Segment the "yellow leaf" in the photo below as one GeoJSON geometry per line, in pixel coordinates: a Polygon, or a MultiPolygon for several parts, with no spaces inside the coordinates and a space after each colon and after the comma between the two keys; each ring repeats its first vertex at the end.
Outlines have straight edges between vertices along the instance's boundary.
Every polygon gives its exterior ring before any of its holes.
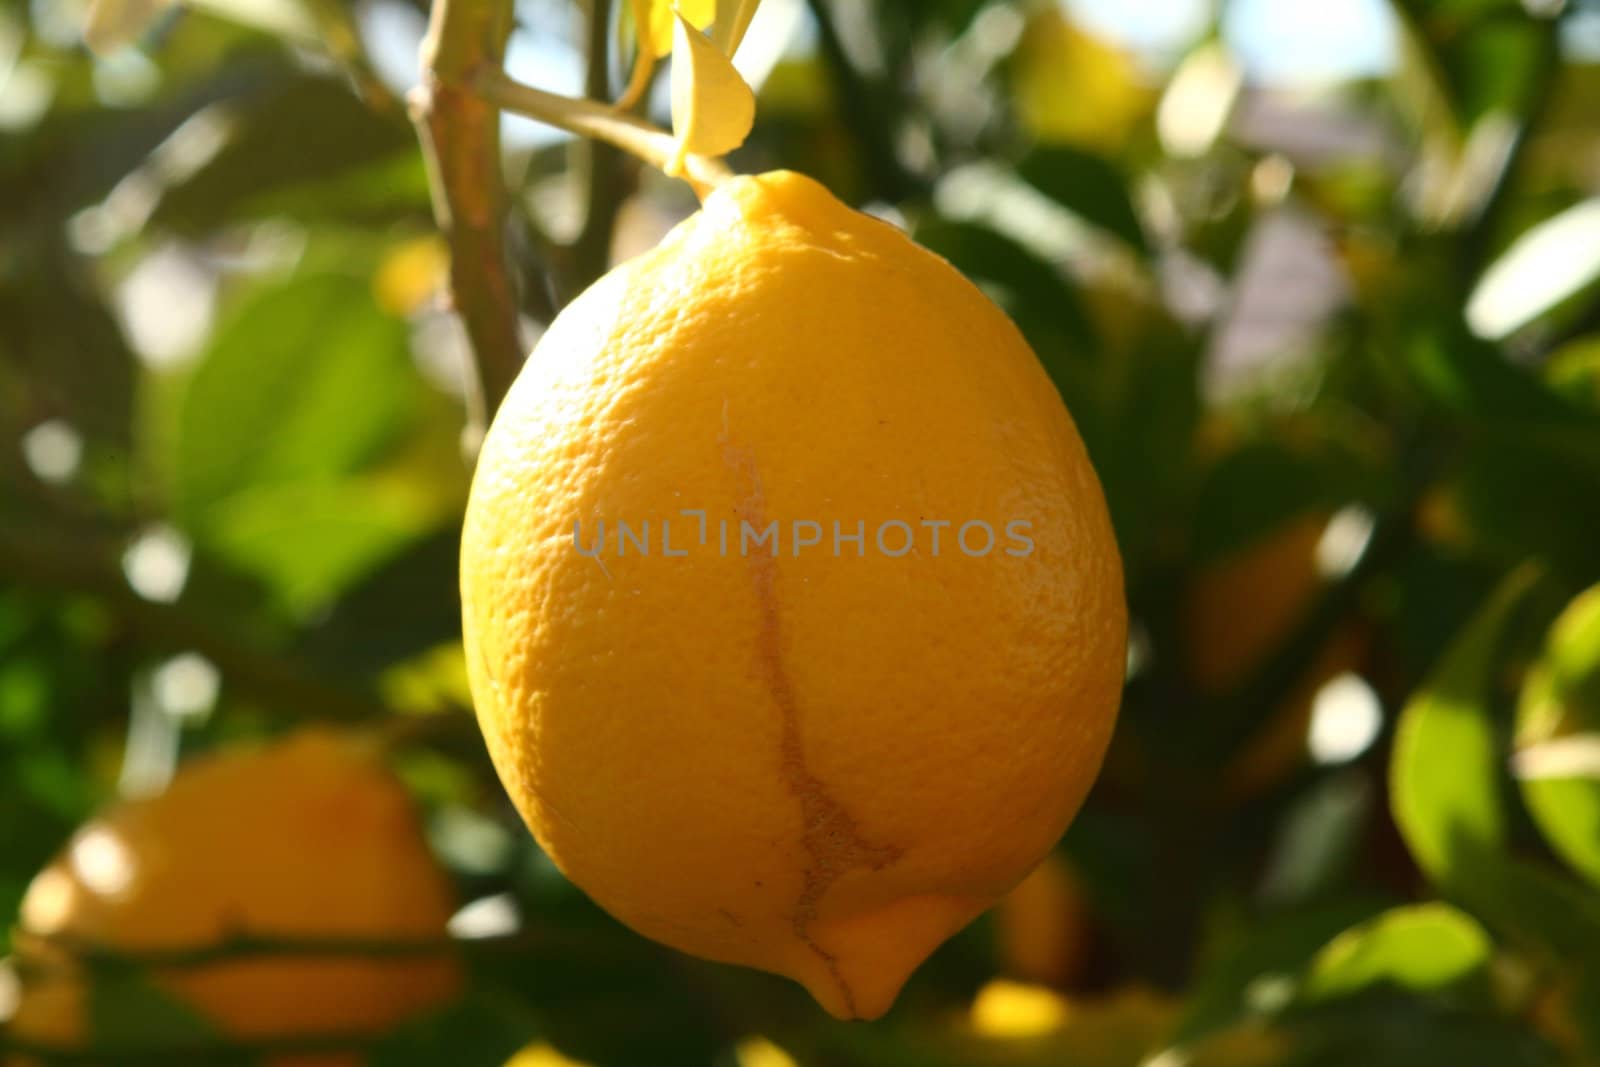
{"type": "Polygon", "coordinates": [[[679,16],[674,41],[671,86],[673,128],[678,141],[678,152],[667,172],[679,173],[686,154],[719,156],[741,145],[753,126],[755,101],[753,92],[733,66],[731,60],[685,18],[679,16]]]}
{"type": "Polygon", "coordinates": [[[716,0],[714,18],[711,37],[712,43],[726,55],[731,57],[736,51],[756,12],[760,0],[716,0]]]}
{"type": "Polygon", "coordinates": [[[85,41],[91,50],[100,55],[110,54],[136,41],[155,18],[171,4],[172,0],[93,0],[89,7],[84,32],[85,41]]]}
{"type": "Polygon", "coordinates": [[[696,28],[702,30],[711,25],[716,15],[717,0],[641,0],[632,0],[631,8],[638,34],[640,52],[657,59],[672,51],[675,17],[679,13],[696,28]]]}

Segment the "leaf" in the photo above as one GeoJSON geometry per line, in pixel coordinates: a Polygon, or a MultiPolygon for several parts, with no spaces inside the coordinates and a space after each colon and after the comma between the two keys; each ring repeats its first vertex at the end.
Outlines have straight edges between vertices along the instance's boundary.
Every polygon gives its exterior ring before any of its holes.
{"type": "Polygon", "coordinates": [[[1472,871],[1503,850],[1507,820],[1500,794],[1500,756],[1489,706],[1499,646],[1512,618],[1533,585],[1536,571],[1524,567],[1507,578],[1464,630],[1403,710],[1396,737],[1390,769],[1391,804],[1397,825],[1418,866],[1437,882],[1457,890],[1472,871]]]}
{"type": "Polygon", "coordinates": [[[632,0],[631,7],[641,52],[647,53],[653,58],[660,58],[673,52],[675,13],[683,16],[695,27],[702,30],[711,25],[717,13],[717,0],[642,0],[632,0]]]}
{"type": "Polygon", "coordinates": [[[375,453],[399,429],[413,402],[416,385],[404,325],[380,311],[364,283],[339,275],[305,275],[255,292],[219,331],[180,401],[172,490],[177,515],[203,540],[211,507],[235,493],[263,484],[336,478],[351,471],[375,453]]]}
{"type": "Polygon", "coordinates": [[[107,56],[137,41],[154,21],[172,5],[173,0],[93,0],[88,9],[84,32],[85,44],[98,55],[107,56]]]}
{"type": "Polygon", "coordinates": [[[756,97],[733,65],[730,58],[709,41],[688,19],[680,15],[676,22],[671,73],[672,126],[678,142],[677,155],[668,168],[668,173],[680,173],[686,154],[718,157],[742,145],[753,125],[756,97]]]}
{"type": "Polygon", "coordinates": [[[520,1000],[493,989],[474,988],[458,1001],[443,1010],[405,1024],[378,1044],[368,1059],[371,1067],[432,1067],[447,1063],[454,1067],[503,1067],[531,1038],[536,1030],[531,1016],[520,1000]]]}
{"type": "Polygon", "coordinates": [[[1484,273],[1466,306],[1468,324],[1481,337],[1497,340],[1508,336],[1600,279],[1600,196],[1581,202],[1525,231],[1484,273]]]}
{"type": "Polygon", "coordinates": [[[190,176],[166,189],[151,219],[154,225],[188,234],[205,233],[247,217],[290,212],[300,217],[334,216],[344,223],[353,211],[372,211],[368,200],[391,206],[399,189],[418,212],[427,208],[414,132],[398,115],[384,117],[362,103],[341,80],[314,76],[280,80],[274,91],[257,94],[228,121],[230,131],[223,146],[190,176]],[[327,190],[358,181],[359,188],[338,190],[342,195],[328,203],[327,190]]]}
{"type": "Polygon", "coordinates": [[[918,243],[943,256],[972,281],[1001,290],[995,296],[1045,359],[1054,342],[1064,341],[1075,347],[1075,354],[1091,360],[1097,353],[1093,329],[1080,296],[1060,270],[1008,236],[980,223],[933,218],[919,222],[913,235],[918,243]]]}
{"type": "Polygon", "coordinates": [[[425,533],[440,519],[429,501],[363,480],[303,481],[250,487],[235,493],[209,510],[204,543],[222,559],[271,585],[283,607],[300,618],[315,615],[351,584],[425,533]]]}
{"type": "Polygon", "coordinates": [[[96,974],[90,988],[89,1005],[90,1034],[97,1045],[155,1051],[161,1048],[214,1040],[218,1035],[214,1026],[194,1010],[153,984],[145,974],[107,970],[96,974]]]}
{"type": "Polygon", "coordinates": [[[1493,946],[1486,932],[1473,918],[1445,903],[1431,903],[1394,908],[1335,937],[1313,960],[1301,991],[1305,997],[1314,1000],[1344,996],[1387,983],[1415,992],[1430,992],[1452,987],[1482,972],[1489,962],[1493,946]]]}
{"type": "Polygon", "coordinates": [[[1253,919],[1241,938],[1236,939],[1218,959],[1202,964],[1189,992],[1187,1010],[1171,1038],[1184,1045],[1232,1025],[1253,1013],[1252,997],[1273,984],[1290,982],[1293,976],[1301,972],[1332,937],[1380,912],[1382,902],[1366,898],[1345,898],[1298,910],[1253,919]]]}
{"type": "Polygon", "coordinates": [[[1552,625],[1541,660],[1526,678],[1518,708],[1516,770],[1524,800],[1546,840],[1565,861],[1591,883],[1600,886],[1600,585],[1575,598],[1552,625]]]}
{"type": "Polygon", "coordinates": [[[1128,191],[1127,179],[1114,164],[1100,156],[1075,148],[1057,145],[1037,148],[1018,163],[1018,174],[1040,191],[1086,221],[1120,238],[1141,255],[1149,255],[1150,248],[1128,191]]]}
{"type": "Polygon", "coordinates": [[[732,58],[757,11],[760,0],[716,0],[711,37],[712,43],[726,55],[732,58]]]}

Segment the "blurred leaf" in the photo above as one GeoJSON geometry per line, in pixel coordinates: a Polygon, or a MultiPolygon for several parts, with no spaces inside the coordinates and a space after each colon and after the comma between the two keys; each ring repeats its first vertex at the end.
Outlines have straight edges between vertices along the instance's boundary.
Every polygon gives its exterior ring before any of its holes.
{"type": "Polygon", "coordinates": [[[460,635],[460,613],[457,599],[459,526],[455,522],[418,541],[349,588],[304,635],[304,652],[327,669],[369,674],[421,654],[460,635]]]}
{"type": "MultiPolygon", "coordinates": [[[[218,1036],[215,1026],[194,1010],[153,984],[147,976],[136,971],[106,971],[96,974],[89,988],[89,1034],[96,1045],[156,1051],[162,1048],[215,1040],[218,1036]]],[[[240,1055],[229,1062],[243,1064],[248,1061],[240,1055]]]]}
{"type": "Polygon", "coordinates": [[[488,988],[474,987],[460,1000],[441,1011],[404,1025],[374,1048],[368,1060],[370,1067],[437,1067],[443,1063],[456,1067],[503,1067],[538,1031],[525,1005],[513,997],[488,988]]]}
{"type": "Polygon", "coordinates": [[[108,56],[119,49],[137,41],[149,25],[171,5],[174,0],[91,0],[84,32],[85,41],[92,50],[103,56],[108,56]]]}
{"type": "Polygon", "coordinates": [[[1517,770],[1523,797],[1547,841],[1572,867],[1594,884],[1600,886],[1600,589],[1598,585],[1573,600],[1551,628],[1541,660],[1530,672],[1523,686],[1517,721],[1517,770]],[[1587,765],[1551,766],[1550,749],[1587,745],[1576,754],[1587,757],[1587,765]],[[1543,751],[1547,757],[1541,761],[1532,759],[1543,751]]]}
{"type": "MultiPolygon", "coordinates": [[[[404,159],[406,169],[422,170],[414,133],[400,114],[381,115],[358,99],[342,80],[304,77],[275,85],[274,90],[254,97],[226,119],[233,131],[223,147],[191,175],[166,190],[151,219],[155,225],[190,234],[208,232],[226,224],[270,212],[281,212],[292,204],[311,212],[328,212],[313,188],[364,167],[375,175],[394,172],[376,165],[404,159]],[[297,189],[304,191],[298,200],[287,199],[297,189]]],[[[379,181],[369,181],[369,192],[389,202],[393,195],[379,181]]]]}
{"type": "Polygon", "coordinates": [[[1548,20],[1536,18],[1517,0],[1396,0],[1395,4],[1413,44],[1454,115],[1459,131],[1469,131],[1478,121],[1496,110],[1519,115],[1529,103],[1534,82],[1545,73],[1544,54],[1545,36],[1552,28],[1548,20]]]}
{"type": "Polygon", "coordinates": [[[1253,917],[1243,931],[1214,961],[1202,962],[1189,992],[1186,1010],[1171,1039],[1186,1044],[1258,1013],[1254,1000],[1264,991],[1293,981],[1331,938],[1378,913],[1383,903],[1373,898],[1353,897],[1277,914],[1253,917]]]}
{"type": "Polygon", "coordinates": [[[1073,355],[1077,360],[1093,359],[1097,354],[1092,327],[1080,297],[1057,268],[1012,239],[981,223],[930,218],[918,222],[913,234],[915,241],[946,258],[972,281],[998,289],[998,299],[1047,362],[1055,346],[1063,340],[1075,346],[1073,355]]]}
{"type": "Polygon", "coordinates": [[[1500,792],[1501,753],[1489,706],[1501,639],[1534,582],[1535,571],[1525,568],[1510,575],[1457,638],[1445,657],[1408,701],[1398,726],[1390,770],[1391,801],[1395,820],[1417,864],[1435,881],[1453,888],[1486,858],[1503,849],[1506,819],[1500,792]]]}
{"type": "Polygon", "coordinates": [[[177,513],[198,532],[206,530],[213,505],[251,486],[339,478],[367,460],[399,429],[413,402],[417,382],[410,364],[405,325],[381,312],[364,283],[331,274],[292,278],[252,294],[217,333],[181,400],[173,492],[177,513]]]}
{"type": "Polygon", "coordinates": [[[14,405],[22,431],[48,418],[61,418],[80,434],[116,445],[124,455],[130,431],[134,359],[117,324],[81,262],[54,250],[30,255],[26,270],[9,279],[0,265],[0,317],[6,324],[6,337],[0,345],[0,427],[5,425],[14,405]]]}
{"type": "Polygon", "coordinates": [[[1504,338],[1600,279],[1600,197],[1585,200],[1524,232],[1483,274],[1466,308],[1467,321],[1478,335],[1492,339],[1504,338]]]}
{"type": "Polygon", "coordinates": [[[1417,992],[1436,991],[1455,986],[1485,970],[1494,947],[1477,921],[1444,903],[1429,903],[1395,908],[1339,935],[1315,957],[1301,991],[1312,1000],[1349,995],[1373,986],[1389,984],[1417,992]]]}
{"type": "Polygon", "coordinates": [[[1476,1012],[1442,1010],[1419,998],[1394,997],[1329,1002],[1330,1006],[1296,1020],[1290,1031],[1298,1047],[1295,1054],[1283,1060],[1281,1067],[1517,1067],[1556,1067],[1563,1062],[1557,1051],[1516,1021],[1476,1012]]]}
{"type": "Polygon", "coordinates": [[[1129,193],[1127,178],[1114,164],[1099,156],[1067,146],[1048,146],[1035,149],[1019,162],[1017,169],[1019,175],[1046,195],[1086,221],[1120,238],[1142,255],[1149,255],[1150,248],[1129,193]]]}
{"type": "Polygon", "coordinates": [[[207,513],[206,544],[223,559],[272,585],[284,607],[302,618],[321,609],[353,581],[427,531],[440,519],[430,501],[355,479],[336,481],[303,481],[245,487],[214,506],[207,513]]]}

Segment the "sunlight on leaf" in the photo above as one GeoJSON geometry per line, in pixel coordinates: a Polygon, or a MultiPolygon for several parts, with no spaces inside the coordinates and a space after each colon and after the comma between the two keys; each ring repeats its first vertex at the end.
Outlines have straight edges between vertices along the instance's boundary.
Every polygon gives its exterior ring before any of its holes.
{"type": "Polygon", "coordinates": [[[89,48],[97,54],[104,56],[115,52],[139,39],[150,24],[172,4],[173,0],[95,0],[89,7],[84,32],[84,39],[89,48]]]}
{"type": "Polygon", "coordinates": [[[1404,709],[1396,737],[1390,770],[1393,816],[1415,860],[1428,875],[1441,883],[1461,878],[1479,858],[1500,851],[1505,835],[1506,817],[1499,793],[1501,760],[1488,702],[1500,644],[1511,618],[1532,586],[1537,572],[1526,567],[1512,574],[1468,625],[1404,709]]]}
{"type": "Polygon", "coordinates": [[[1384,983],[1415,991],[1437,990],[1455,984],[1484,969],[1493,949],[1488,935],[1473,918],[1447,904],[1433,903],[1395,908],[1336,937],[1314,959],[1302,992],[1312,1000],[1344,996],[1384,983]]]}
{"type": "Polygon", "coordinates": [[[672,53],[674,38],[674,26],[679,14],[696,28],[702,30],[711,25],[717,13],[717,0],[678,0],[677,4],[670,0],[632,0],[631,9],[637,31],[641,53],[647,53],[656,59],[672,53]]]}
{"type": "Polygon", "coordinates": [[[1501,339],[1556,307],[1564,300],[1600,280],[1600,198],[1590,198],[1531,228],[1514,242],[1504,255],[1485,272],[1466,307],[1468,324],[1481,338],[1501,339]]]}
{"type": "Polygon", "coordinates": [[[678,140],[678,154],[668,173],[678,173],[687,154],[719,156],[741,145],[754,124],[755,96],[727,57],[684,17],[679,17],[674,41],[671,85],[673,130],[678,140]]]}
{"type": "Polygon", "coordinates": [[[1552,849],[1589,881],[1600,886],[1600,589],[1599,585],[1574,599],[1552,626],[1540,662],[1528,673],[1519,702],[1517,728],[1518,750],[1513,764],[1527,806],[1552,849]]]}
{"type": "Polygon", "coordinates": [[[731,57],[736,51],[756,12],[760,0],[716,0],[716,9],[711,36],[712,43],[727,56],[731,57]]]}

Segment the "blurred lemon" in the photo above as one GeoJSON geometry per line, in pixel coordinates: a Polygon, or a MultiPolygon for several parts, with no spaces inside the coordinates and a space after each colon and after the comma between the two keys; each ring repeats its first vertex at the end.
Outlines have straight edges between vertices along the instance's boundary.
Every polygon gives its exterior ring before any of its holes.
{"type": "Polygon", "coordinates": [[[372,281],[374,295],[380,307],[396,316],[406,317],[421,309],[443,292],[450,268],[449,251],[443,239],[435,234],[404,240],[389,249],[381,261],[372,281]]]}
{"type": "MultiPolygon", "coordinates": [[[[74,945],[131,953],[204,948],[236,937],[383,940],[444,938],[453,898],[447,878],[432,858],[406,790],[357,743],[328,732],[308,731],[262,749],[233,751],[198,759],[181,770],[164,793],[116,805],[78,831],[59,858],[33,879],[23,902],[14,944],[24,980],[10,1032],[25,1041],[78,1049],[87,1037],[91,978],[73,956],[74,945]]],[[[378,1033],[455,997],[462,981],[457,961],[446,956],[345,957],[261,953],[155,970],[148,975],[157,987],[232,1038],[258,1040],[378,1033]]],[[[344,1067],[362,1062],[354,1053],[272,1057],[272,1067],[344,1067]]]]}
{"type": "Polygon", "coordinates": [[[541,1042],[529,1046],[520,1051],[506,1063],[504,1067],[589,1067],[584,1062],[569,1058],[548,1044],[541,1042]]]}
{"type": "Polygon", "coordinates": [[[1044,7],[1030,19],[1011,62],[1012,93],[1024,127],[1039,141],[1069,143],[1085,148],[1109,152],[1121,147],[1136,122],[1148,113],[1154,103],[1154,94],[1142,81],[1132,55],[1074,25],[1058,7],[1044,7]]]}
{"type": "Polygon", "coordinates": [[[1079,978],[1086,960],[1090,930],[1090,917],[1083,887],[1068,861],[1057,852],[1052,852],[1016,887],[1001,900],[994,913],[996,940],[1002,972],[1008,976],[1064,988],[1079,978]]]}
{"type": "Polygon", "coordinates": [[[1125,669],[1126,616],[1120,561],[1099,483],[1059,394],[1017,330],[976,287],[890,225],[849,209],[809,177],[783,172],[729,179],[657,249],[612,271],[557,317],[499,411],[480,456],[464,527],[461,570],[467,664],[480,722],[503,783],[546,851],[572,880],[633,928],[687,952],[791,975],[840,1017],[878,1017],[925,956],[1015,885],[1058,840],[1096,776],[1114,723],[1125,669]],[[622,522],[650,527],[654,550],[619,543],[622,522]],[[1003,539],[1025,522],[1033,540],[1025,549],[1003,539]],[[927,522],[947,523],[937,552],[927,522]],[[970,527],[993,523],[994,543],[970,527]]]}
{"type": "MultiPolygon", "coordinates": [[[[1318,549],[1330,517],[1323,512],[1295,518],[1239,551],[1202,569],[1186,589],[1181,607],[1186,672],[1203,695],[1218,696],[1230,692],[1257,671],[1312,610],[1328,585],[1318,566],[1318,549]]],[[[1229,768],[1226,777],[1229,791],[1248,796],[1285,779],[1304,763],[1315,695],[1330,679],[1358,667],[1367,643],[1359,628],[1348,626],[1338,629],[1305,668],[1281,706],[1229,768]]]]}

